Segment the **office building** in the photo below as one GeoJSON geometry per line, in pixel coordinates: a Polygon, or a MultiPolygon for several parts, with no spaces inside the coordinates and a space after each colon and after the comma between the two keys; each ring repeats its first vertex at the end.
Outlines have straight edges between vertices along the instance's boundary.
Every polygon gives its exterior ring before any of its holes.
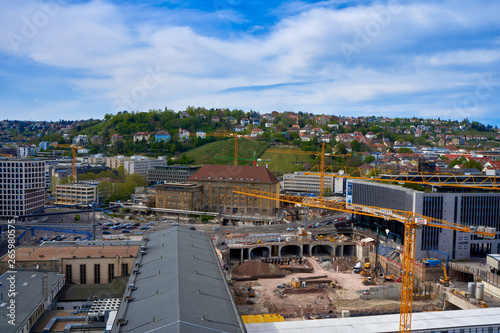
{"type": "Polygon", "coordinates": [[[18,216],[30,214],[44,207],[46,181],[45,166],[45,162],[41,161],[23,160],[0,160],[0,219],[6,219],[18,216]]]}
{"type": "Polygon", "coordinates": [[[156,159],[140,156],[135,156],[126,159],[122,162],[125,169],[125,174],[131,174],[136,173],[140,175],[146,180],[148,174],[148,170],[152,169],[157,166],[163,166],[167,165],[167,161],[166,157],[161,156],[156,159]]]}
{"type": "Polygon", "coordinates": [[[202,186],[191,183],[168,183],[156,186],[155,200],[156,204],[156,208],[174,209],[183,210],[201,210],[202,192],[202,186]]]}
{"type": "Polygon", "coordinates": [[[156,166],[151,169],[147,170],[147,180],[150,184],[171,183],[185,183],[189,177],[195,173],[200,167],[198,166],[171,165],[164,165],[162,166],[156,166]]]}
{"type": "Polygon", "coordinates": [[[203,186],[202,203],[202,210],[218,212],[225,214],[240,214],[272,216],[279,207],[278,201],[259,198],[233,193],[233,191],[238,187],[260,190],[276,194],[280,191],[279,181],[266,167],[250,166],[212,165],[204,165],[194,174],[187,181],[203,186]]]}
{"type": "MultiPolygon", "coordinates": [[[[283,188],[286,194],[309,194],[320,195],[320,175],[305,175],[305,172],[294,172],[293,174],[289,173],[283,175],[283,188]]],[[[334,191],[335,177],[324,177],[324,191],[327,193],[334,191]]]]}
{"type": "Polygon", "coordinates": [[[55,203],[56,204],[64,205],[75,204],[90,203],[99,202],[98,190],[96,185],[91,185],[81,183],[77,184],[56,185],[56,190],[54,195],[55,203]]]}
{"type": "MultiPolygon", "coordinates": [[[[466,259],[470,257],[500,252],[500,242],[498,233],[500,229],[500,193],[476,192],[449,190],[441,192],[426,192],[409,189],[401,186],[376,183],[357,180],[347,180],[347,202],[364,205],[404,211],[408,211],[462,225],[473,226],[482,226],[497,229],[497,236],[493,239],[487,239],[473,234],[440,228],[426,227],[417,230],[416,241],[416,259],[421,259],[425,257],[437,257],[441,259],[447,259],[434,250],[448,254],[450,259],[466,259]]],[[[391,221],[380,221],[383,227],[398,235],[403,235],[403,223],[391,221]]]]}

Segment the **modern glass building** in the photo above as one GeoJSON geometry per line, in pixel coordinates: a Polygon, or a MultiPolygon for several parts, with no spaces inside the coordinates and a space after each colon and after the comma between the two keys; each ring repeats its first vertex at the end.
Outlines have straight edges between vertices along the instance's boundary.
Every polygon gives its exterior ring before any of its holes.
{"type": "MultiPolygon", "coordinates": [[[[488,239],[471,234],[452,230],[430,227],[425,227],[417,230],[416,249],[416,258],[435,257],[445,259],[435,250],[449,254],[450,259],[464,259],[473,256],[483,256],[489,253],[500,253],[499,233],[500,229],[500,193],[483,191],[467,192],[463,189],[443,192],[426,192],[409,189],[398,185],[392,185],[349,179],[347,183],[348,192],[347,197],[352,203],[390,209],[409,211],[431,217],[469,226],[481,226],[494,228],[498,231],[495,239],[488,239]]],[[[403,236],[403,224],[398,221],[378,221],[384,229],[388,228],[394,234],[403,236]]],[[[364,222],[369,224],[372,219],[363,218],[364,222]]]]}

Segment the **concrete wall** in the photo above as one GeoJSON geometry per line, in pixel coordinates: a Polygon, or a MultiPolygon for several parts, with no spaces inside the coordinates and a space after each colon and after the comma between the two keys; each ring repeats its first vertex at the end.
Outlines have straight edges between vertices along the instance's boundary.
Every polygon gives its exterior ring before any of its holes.
{"type": "Polygon", "coordinates": [[[329,257],[350,257],[355,256],[360,259],[369,255],[369,247],[357,245],[353,242],[334,242],[322,241],[320,242],[310,242],[306,243],[300,242],[277,242],[254,244],[245,245],[239,244],[229,244],[230,260],[234,260],[243,261],[249,259],[261,260],[262,258],[267,259],[272,259],[289,258],[306,256],[329,257]]]}
{"type": "Polygon", "coordinates": [[[484,281],[482,282],[484,285],[484,292],[494,296],[498,298],[500,298],[500,289],[497,287],[491,284],[484,281]]]}

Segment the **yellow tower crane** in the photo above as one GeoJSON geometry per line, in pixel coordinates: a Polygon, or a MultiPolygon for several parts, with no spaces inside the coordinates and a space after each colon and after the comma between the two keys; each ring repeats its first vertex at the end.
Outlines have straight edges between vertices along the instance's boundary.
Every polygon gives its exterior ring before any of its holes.
{"type": "Polygon", "coordinates": [[[235,188],[234,193],[267,199],[325,209],[335,210],[403,222],[405,227],[402,266],[402,281],[399,332],[411,332],[411,324],[414,280],[415,248],[416,231],[418,226],[428,226],[472,233],[489,238],[494,238],[496,234],[495,228],[491,228],[466,226],[406,211],[402,211],[335,201],[327,200],[320,198],[307,197],[307,198],[294,196],[275,194],[263,191],[247,189],[248,188],[235,188]]]}
{"type": "MultiPolygon", "coordinates": [[[[320,160],[320,169],[319,173],[313,173],[320,176],[320,197],[323,197],[324,189],[325,166],[325,156],[350,156],[350,154],[338,155],[333,154],[325,153],[325,143],[322,143],[322,148],[321,152],[304,151],[292,150],[267,149],[266,152],[273,153],[297,154],[306,155],[319,155],[321,159],[320,160]]],[[[308,174],[314,174],[312,173],[305,173],[308,174]]]]}
{"type": "Polygon", "coordinates": [[[63,144],[54,143],[49,145],[55,147],[67,148],[71,148],[72,150],[72,172],[73,178],[75,185],[77,182],[77,177],[76,158],[77,150],[82,149],[85,147],[75,145],[73,144],[63,144]]]}

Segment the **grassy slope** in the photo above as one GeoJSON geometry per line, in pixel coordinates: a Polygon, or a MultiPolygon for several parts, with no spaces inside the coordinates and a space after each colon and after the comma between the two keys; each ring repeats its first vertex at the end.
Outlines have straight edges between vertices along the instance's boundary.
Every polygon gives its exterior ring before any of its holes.
{"type": "MultiPolygon", "coordinates": [[[[194,159],[193,165],[214,164],[233,164],[234,150],[235,143],[233,138],[227,140],[221,140],[209,143],[186,152],[187,157],[194,159]]],[[[240,138],[238,141],[238,150],[239,158],[246,158],[253,159],[255,152],[258,157],[268,146],[270,142],[263,140],[249,140],[240,138]]],[[[239,159],[238,164],[243,165],[252,165],[252,161],[247,161],[239,159]]]]}
{"type": "MultiPolygon", "coordinates": [[[[314,165],[314,160],[315,156],[306,155],[298,154],[276,153],[266,152],[261,155],[261,158],[266,160],[271,159],[267,164],[270,171],[277,175],[281,175],[284,173],[296,171],[303,171],[305,162],[308,166],[308,170],[313,163],[314,165]]],[[[288,147],[271,146],[270,149],[277,150],[292,150],[288,147]]],[[[292,149],[299,152],[303,151],[297,148],[292,149]]]]}

